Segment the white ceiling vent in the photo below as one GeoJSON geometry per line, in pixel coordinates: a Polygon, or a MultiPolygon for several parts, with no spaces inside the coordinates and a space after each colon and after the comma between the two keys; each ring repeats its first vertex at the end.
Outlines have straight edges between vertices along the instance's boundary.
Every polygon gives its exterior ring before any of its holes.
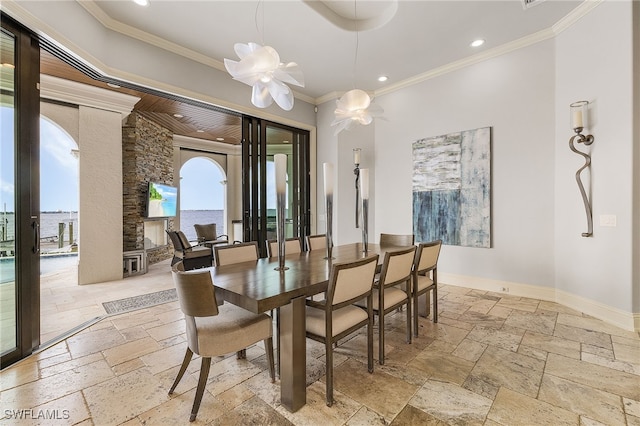
{"type": "Polygon", "coordinates": [[[522,0],[524,9],[527,9],[544,2],[546,0],[522,0]]]}

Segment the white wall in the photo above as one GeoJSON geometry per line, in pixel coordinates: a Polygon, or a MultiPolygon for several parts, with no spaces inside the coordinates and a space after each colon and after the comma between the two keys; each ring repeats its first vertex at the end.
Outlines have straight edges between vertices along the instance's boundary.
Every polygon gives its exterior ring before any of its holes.
{"type": "MultiPolygon", "coordinates": [[[[604,3],[556,38],[556,140],[555,223],[556,264],[555,283],[559,291],[583,297],[596,304],[602,304],[623,312],[632,312],[632,250],[633,114],[632,23],[631,2],[617,1],[604,3]],[[580,100],[590,101],[590,117],[594,125],[586,130],[595,136],[595,143],[586,149],[592,154],[591,181],[594,227],[593,238],[580,237],[586,230],[586,216],[574,175],[584,162],[583,158],[568,149],[568,139],[573,133],[569,127],[569,103],[580,100]],[[617,227],[602,227],[599,223],[600,215],[616,215],[617,227]]],[[[588,179],[590,173],[582,172],[588,179]]]]}

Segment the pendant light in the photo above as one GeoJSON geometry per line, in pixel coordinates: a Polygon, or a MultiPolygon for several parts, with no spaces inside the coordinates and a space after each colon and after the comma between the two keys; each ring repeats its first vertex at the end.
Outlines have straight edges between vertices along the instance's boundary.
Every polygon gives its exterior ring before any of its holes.
{"type": "MultiPolygon", "coordinates": [[[[374,118],[382,116],[384,111],[380,106],[372,103],[372,99],[365,91],[358,89],[352,89],[346,93],[336,101],[337,106],[334,112],[335,117],[331,125],[336,127],[335,136],[343,130],[352,128],[354,124],[367,125],[373,122],[374,118]]],[[[354,65],[354,87],[355,85],[355,80],[358,51],[357,9],[356,0],[354,0],[354,18],[356,37],[356,41],[354,65]]]]}
{"type": "MultiPolygon", "coordinates": [[[[241,61],[236,61],[224,58],[225,69],[234,79],[253,87],[251,101],[253,105],[259,108],[265,108],[271,105],[274,100],[278,106],[287,111],[293,109],[294,99],[292,91],[286,83],[304,87],[304,78],[300,67],[294,62],[282,63],[276,50],[272,47],[251,42],[247,43],[235,43],[234,50],[241,61]]],[[[256,9],[256,28],[258,28],[257,21],[258,2],[256,9]]]]}

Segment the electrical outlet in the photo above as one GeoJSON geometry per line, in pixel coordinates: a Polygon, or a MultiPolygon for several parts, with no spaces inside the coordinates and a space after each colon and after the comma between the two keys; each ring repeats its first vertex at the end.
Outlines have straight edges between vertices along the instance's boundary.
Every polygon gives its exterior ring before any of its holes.
{"type": "Polygon", "coordinates": [[[616,227],[617,225],[617,216],[608,214],[606,215],[600,215],[600,226],[603,227],[616,227]]]}
{"type": "Polygon", "coordinates": [[[507,293],[509,292],[509,288],[507,287],[501,287],[501,291],[507,293]]]}

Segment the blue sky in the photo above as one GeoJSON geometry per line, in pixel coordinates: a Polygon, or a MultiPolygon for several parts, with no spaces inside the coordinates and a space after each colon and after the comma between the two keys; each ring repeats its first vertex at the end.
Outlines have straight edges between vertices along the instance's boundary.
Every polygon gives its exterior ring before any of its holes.
{"type": "Polygon", "coordinates": [[[180,173],[181,180],[179,193],[181,210],[220,210],[224,209],[224,185],[220,182],[225,179],[219,167],[210,160],[202,157],[189,159],[182,167],[180,173]]]}
{"type": "MultiPolygon", "coordinates": [[[[41,211],[78,211],[78,161],[71,151],[77,149],[75,142],[64,131],[45,119],[40,120],[41,156],[40,160],[41,166],[41,211]]],[[[0,161],[0,197],[3,210],[6,202],[6,211],[14,211],[14,150],[12,142],[14,130],[13,109],[2,106],[0,110],[2,127],[1,129],[2,145],[0,161]]]]}

